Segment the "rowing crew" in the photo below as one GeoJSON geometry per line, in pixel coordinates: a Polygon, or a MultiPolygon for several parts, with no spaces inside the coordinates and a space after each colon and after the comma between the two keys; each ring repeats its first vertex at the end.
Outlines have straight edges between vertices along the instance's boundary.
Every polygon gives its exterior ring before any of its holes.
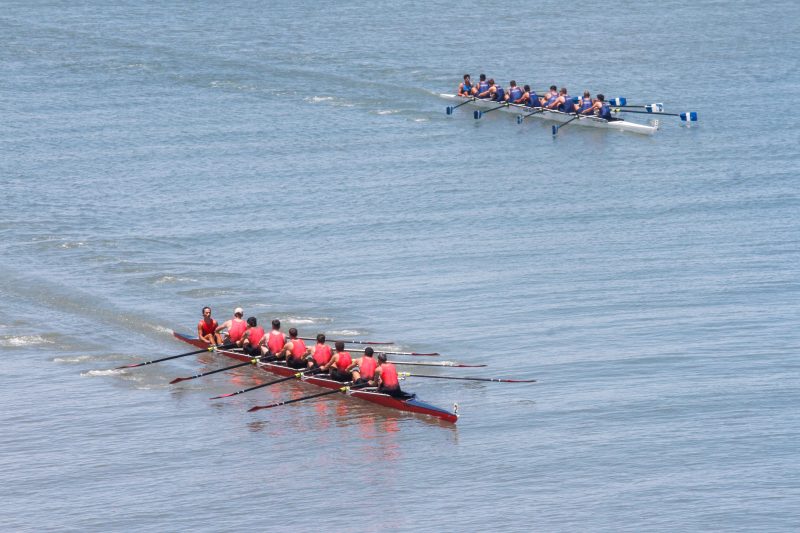
{"type": "Polygon", "coordinates": [[[259,358],[262,362],[279,362],[296,369],[304,369],[316,374],[327,373],[336,381],[362,386],[376,386],[378,391],[395,396],[403,395],[399,385],[399,378],[395,366],[387,360],[385,354],[380,353],[374,358],[374,350],[370,347],[365,348],[363,357],[353,359],[349,352],[345,351],[345,342],[335,341],[335,354],[326,343],[326,336],[322,333],[318,334],[313,349],[307,347],[303,339],[299,338],[297,328],[290,328],[288,340],[281,330],[281,322],[277,319],[271,320],[272,329],[268,334],[258,323],[256,317],[249,317],[245,322],[242,308],[237,307],[232,318],[220,325],[211,316],[211,307],[204,307],[202,311],[203,317],[198,324],[198,337],[212,345],[232,344],[240,348],[248,355],[259,358]],[[221,333],[226,334],[223,340],[221,333]]]}
{"type": "Polygon", "coordinates": [[[551,110],[572,114],[593,115],[608,121],[620,120],[612,117],[610,107],[605,101],[604,94],[598,94],[596,99],[592,99],[589,91],[584,91],[582,98],[573,97],[569,95],[567,89],[563,86],[559,91],[556,85],[551,85],[549,90],[544,96],[539,96],[527,84],[520,88],[515,80],[511,80],[507,89],[497,85],[493,79],[486,80],[486,74],[480,74],[480,80],[477,85],[473,85],[469,74],[465,74],[458,90],[458,96],[469,97],[536,108],[551,110]]]}

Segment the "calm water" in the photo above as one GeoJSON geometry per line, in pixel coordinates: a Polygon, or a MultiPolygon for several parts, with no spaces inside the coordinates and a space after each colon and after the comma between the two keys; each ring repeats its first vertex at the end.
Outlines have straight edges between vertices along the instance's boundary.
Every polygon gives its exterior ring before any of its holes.
{"type": "Polygon", "coordinates": [[[797,106],[800,9],[795,2],[625,2],[565,11],[563,4],[522,6],[516,13],[483,3],[295,2],[121,2],[4,2],[0,17],[0,183],[4,195],[0,208],[0,529],[7,531],[490,531],[787,531],[800,529],[800,468],[798,464],[800,245],[797,106]],[[432,374],[536,378],[535,386],[410,379],[403,386],[438,406],[461,405],[457,427],[336,396],[249,414],[248,407],[316,391],[294,382],[212,403],[208,397],[259,383],[265,378],[247,368],[173,386],[169,380],[228,364],[208,354],[124,372],[106,370],[122,364],[189,351],[170,337],[170,330],[191,331],[205,304],[223,321],[238,304],[265,322],[276,316],[309,337],[317,332],[394,340],[400,350],[441,351],[447,359],[491,365],[483,372],[443,369],[432,374]],[[689,129],[668,116],[654,138],[568,126],[553,140],[548,124],[491,114],[476,122],[464,107],[448,118],[440,92],[453,92],[464,71],[543,87],[552,83],[645,103],[664,102],[669,112],[698,111],[703,122],[689,129]]]}

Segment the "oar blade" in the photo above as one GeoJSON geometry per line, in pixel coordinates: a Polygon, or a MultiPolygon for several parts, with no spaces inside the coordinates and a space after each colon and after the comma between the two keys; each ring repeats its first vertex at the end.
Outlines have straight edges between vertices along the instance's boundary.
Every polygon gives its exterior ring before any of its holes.
{"type": "Polygon", "coordinates": [[[446,109],[446,114],[448,115],[452,115],[454,111],[454,107],[452,106],[447,106],[446,109]]]}
{"type": "Polygon", "coordinates": [[[482,117],[483,113],[479,110],[474,110],[473,112],[473,116],[475,120],[479,120],[482,117]]]}
{"type": "Polygon", "coordinates": [[[175,384],[183,381],[189,378],[185,378],[179,377],[180,378],[176,378],[169,382],[171,384],[175,384]]]}
{"type": "Polygon", "coordinates": [[[552,135],[555,137],[557,134],[558,130],[558,126],[556,125],[552,125],[552,135]]]}
{"type": "Polygon", "coordinates": [[[664,109],[664,107],[663,103],[655,103],[648,105],[644,106],[645,110],[650,113],[662,113],[664,109]]]}
{"type": "Polygon", "coordinates": [[[625,97],[617,97],[619,98],[614,98],[610,99],[610,105],[617,106],[624,106],[628,103],[625,97]]]}
{"type": "Polygon", "coordinates": [[[517,114],[516,119],[517,124],[522,124],[523,120],[523,116],[517,114]]]}
{"type": "Polygon", "coordinates": [[[685,122],[694,122],[698,121],[698,114],[695,112],[685,112],[679,114],[680,119],[685,122]]]}

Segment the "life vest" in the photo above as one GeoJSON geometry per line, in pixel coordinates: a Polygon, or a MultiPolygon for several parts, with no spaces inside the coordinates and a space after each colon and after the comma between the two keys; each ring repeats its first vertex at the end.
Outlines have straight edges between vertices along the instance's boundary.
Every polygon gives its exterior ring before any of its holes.
{"type": "Polygon", "coordinates": [[[285,335],[281,332],[277,330],[272,330],[269,334],[267,344],[269,351],[274,354],[278,353],[284,347],[285,343],[285,335]]]}
{"type": "Polygon", "coordinates": [[[352,362],[351,355],[347,352],[338,352],[338,357],[336,367],[340,372],[345,372],[352,362]]]}
{"type": "Polygon", "coordinates": [[[372,357],[363,356],[359,365],[359,372],[362,378],[368,379],[372,379],[374,377],[375,369],[377,366],[377,361],[372,357]]]}
{"type": "Polygon", "coordinates": [[[233,342],[237,342],[241,340],[247,328],[247,323],[243,320],[234,320],[228,330],[228,335],[229,339],[233,342]]]}
{"type": "Polygon", "coordinates": [[[249,329],[248,337],[249,343],[250,341],[251,346],[258,346],[261,341],[265,335],[264,329],[260,326],[256,326],[249,329]]]}
{"type": "Polygon", "coordinates": [[[395,388],[399,387],[399,381],[396,369],[392,364],[388,363],[384,363],[381,367],[381,385],[386,388],[395,388]]]}
{"type": "Polygon", "coordinates": [[[313,357],[316,364],[320,367],[328,363],[332,357],[332,354],[330,346],[323,344],[317,344],[314,349],[313,357]]]}
{"type": "Polygon", "coordinates": [[[218,326],[217,320],[212,319],[207,323],[205,319],[201,319],[198,325],[202,332],[203,336],[209,335],[213,334],[218,326]]]}

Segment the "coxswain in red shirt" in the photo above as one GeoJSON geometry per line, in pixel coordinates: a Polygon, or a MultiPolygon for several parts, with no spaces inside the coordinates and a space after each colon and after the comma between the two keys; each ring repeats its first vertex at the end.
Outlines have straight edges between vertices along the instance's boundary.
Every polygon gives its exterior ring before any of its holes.
{"type": "Polygon", "coordinates": [[[259,358],[267,353],[267,349],[265,345],[266,336],[263,327],[257,325],[257,321],[256,317],[249,317],[247,320],[247,328],[243,335],[242,342],[242,346],[244,353],[259,358]]]}
{"type": "Polygon", "coordinates": [[[348,369],[352,362],[351,355],[345,351],[345,346],[343,341],[336,341],[335,346],[336,352],[328,363],[322,367],[322,371],[328,371],[332,379],[342,382],[349,382],[353,379],[351,373],[348,369]]]}
{"type": "Polygon", "coordinates": [[[375,370],[375,381],[378,387],[378,392],[386,393],[392,396],[403,396],[404,394],[400,388],[398,375],[395,366],[387,361],[385,354],[381,353],[377,357],[377,367],[375,370]]]}
{"type": "Polygon", "coordinates": [[[332,358],[332,352],[330,346],[326,344],[326,337],[324,333],[319,333],[316,338],[316,343],[313,350],[312,358],[308,360],[308,368],[321,368],[327,364],[332,358]]]}
{"type": "Polygon", "coordinates": [[[243,310],[241,307],[237,307],[234,311],[234,317],[226,321],[216,329],[217,333],[226,330],[225,343],[234,343],[238,346],[242,346],[242,338],[247,328],[247,324],[243,318],[243,310]]]}
{"type": "Polygon", "coordinates": [[[218,323],[211,315],[211,308],[207,306],[202,308],[202,320],[197,324],[198,338],[205,341],[210,344],[215,345],[221,345],[222,341],[221,337],[217,332],[218,323]]]}
{"type": "Polygon", "coordinates": [[[279,358],[286,358],[287,365],[293,368],[303,368],[307,367],[306,355],[310,355],[310,351],[306,346],[303,340],[298,338],[298,332],[296,328],[289,328],[289,339],[279,355],[279,358]]]}
{"type": "Polygon", "coordinates": [[[352,372],[353,385],[370,384],[374,378],[375,370],[377,367],[377,361],[373,358],[374,350],[370,347],[364,348],[364,356],[353,360],[347,370],[352,372]]]}

